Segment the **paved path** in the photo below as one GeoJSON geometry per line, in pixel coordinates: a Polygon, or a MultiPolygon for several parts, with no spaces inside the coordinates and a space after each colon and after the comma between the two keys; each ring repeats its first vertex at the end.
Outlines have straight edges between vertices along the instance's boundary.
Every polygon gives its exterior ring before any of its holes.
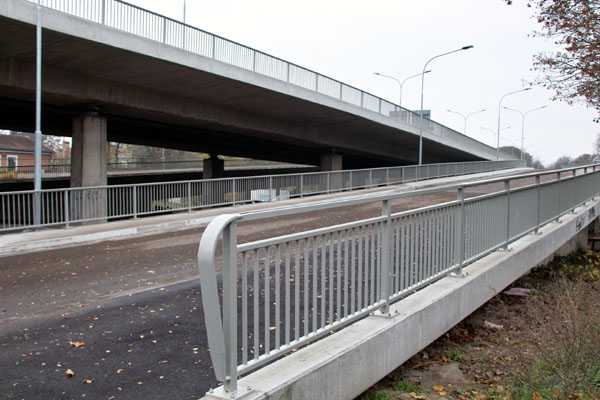
{"type": "MultiPolygon", "coordinates": [[[[36,398],[97,399],[126,398],[162,399],[168,396],[175,398],[197,398],[216,385],[205,338],[201,299],[197,277],[196,252],[204,224],[225,209],[212,209],[196,213],[181,214],[65,229],[56,229],[14,235],[11,239],[13,248],[21,247],[21,253],[0,257],[0,388],[1,398],[36,398]],[[113,233],[134,227],[144,233],[117,240],[100,240],[104,238],[120,238],[113,233]],[[88,243],[61,247],[61,242],[78,235],[88,235],[88,243]],[[46,243],[31,252],[31,243],[46,243]],[[70,368],[76,375],[70,378],[65,375],[70,368]],[[203,223],[189,223],[191,217],[203,223]]],[[[375,215],[381,211],[376,204],[358,208],[349,208],[250,225],[242,224],[239,232],[240,242],[375,215]]],[[[449,192],[416,198],[403,199],[394,203],[394,211],[455,199],[455,193],[449,192]]],[[[226,208],[230,212],[267,207],[273,204],[226,208]]],[[[401,190],[407,188],[397,187],[378,190],[401,190]]],[[[288,203],[307,201],[299,198],[288,203]]],[[[418,185],[432,185],[433,180],[418,185]]]]}

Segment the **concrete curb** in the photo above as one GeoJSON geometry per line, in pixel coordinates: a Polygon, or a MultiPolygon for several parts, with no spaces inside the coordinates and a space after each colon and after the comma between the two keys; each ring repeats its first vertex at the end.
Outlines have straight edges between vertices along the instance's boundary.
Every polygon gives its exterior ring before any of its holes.
{"type": "MultiPolygon", "coordinates": [[[[511,245],[511,251],[505,252],[497,251],[475,262],[464,269],[465,277],[447,277],[391,306],[392,318],[371,316],[263,368],[239,380],[239,387],[253,390],[242,398],[247,399],[353,399],[458,323],[521,276],[566,245],[572,250],[588,237],[585,228],[600,214],[600,200],[595,199],[590,205],[578,208],[576,213],[563,216],[561,223],[550,223],[543,228],[540,235],[527,235],[511,245]]],[[[205,399],[226,398],[221,388],[206,395],[205,399]]]]}
{"type": "Polygon", "coordinates": [[[0,247],[0,256],[6,256],[14,254],[48,249],[58,247],[85,244],[106,240],[119,239],[170,231],[174,231],[193,228],[206,225],[215,217],[205,217],[164,223],[140,226],[106,231],[101,231],[85,234],[68,235],[63,237],[27,242],[4,245],[0,247]]]}

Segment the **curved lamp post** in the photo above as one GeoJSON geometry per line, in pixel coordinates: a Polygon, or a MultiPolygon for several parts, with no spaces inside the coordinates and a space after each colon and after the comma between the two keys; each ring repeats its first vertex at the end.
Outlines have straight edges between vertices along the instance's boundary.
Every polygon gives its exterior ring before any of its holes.
{"type": "Polygon", "coordinates": [[[518,110],[507,107],[502,107],[505,109],[513,111],[519,113],[522,117],[522,125],[521,146],[521,160],[523,159],[524,145],[524,127],[525,117],[528,113],[546,108],[548,106],[542,106],[532,109],[531,109],[525,112],[524,113],[518,110]]]}
{"type": "Polygon", "coordinates": [[[496,160],[499,160],[499,151],[500,143],[499,145],[500,139],[499,133],[500,131],[501,111],[501,104],[504,98],[510,95],[526,91],[531,90],[531,86],[517,91],[510,92],[504,95],[500,98],[498,109],[498,122],[497,143],[497,155],[496,160]]]}
{"type": "MultiPolygon", "coordinates": [[[[494,138],[497,134],[498,133],[494,130],[488,128],[482,127],[480,128],[483,130],[488,131],[492,133],[494,138]]],[[[511,128],[509,125],[508,127],[502,128],[501,131],[510,129],[511,128]]],[[[492,146],[493,144],[493,137],[492,139],[492,146]]]]}
{"type": "Polygon", "coordinates": [[[486,111],[486,109],[484,109],[466,114],[466,115],[459,112],[448,109],[446,111],[448,112],[457,114],[463,117],[464,119],[464,125],[463,134],[466,135],[467,127],[467,120],[470,116],[486,111]]]}
{"type": "Polygon", "coordinates": [[[401,109],[402,107],[402,91],[404,83],[408,80],[412,78],[417,77],[423,74],[430,73],[431,71],[432,70],[429,70],[413,75],[406,78],[402,81],[392,76],[387,75],[379,73],[380,72],[374,72],[374,74],[380,76],[395,80],[399,85],[400,86],[399,97],[399,102],[398,104],[401,109]]]}
{"type": "Polygon", "coordinates": [[[423,130],[423,110],[424,88],[424,75],[428,64],[435,59],[440,57],[461,51],[466,50],[473,48],[472,44],[458,49],[448,52],[437,55],[433,57],[426,62],[421,75],[422,78],[421,93],[420,122],[419,135],[419,145],[418,164],[422,165],[423,130]]]}

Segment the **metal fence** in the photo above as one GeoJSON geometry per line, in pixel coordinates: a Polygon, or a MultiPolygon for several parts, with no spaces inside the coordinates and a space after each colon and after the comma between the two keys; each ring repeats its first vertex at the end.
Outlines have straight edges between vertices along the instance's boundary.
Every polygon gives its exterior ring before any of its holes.
{"type": "MultiPolygon", "coordinates": [[[[127,3],[120,0],[39,0],[42,6],[165,44],[282,81],[343,101],[368,110],[394,118],[414,127],[419,127],[420,116],[416,113],[364,91],[339,81],[238,43],[127,3]]],[[[425,118],[423,128],[427,133],[451,140],[459,145],[468,144],[471,148],[476,147],[478,151],[489,153],[491,147],[433,121],[425,118]]],[[[501,152],[502,159],[513,158],[501,152]]],[[[38,0],[25,0],[36,4],[38,0]]]]}
{"type": "Polygon", "coordinates": [[[40,226],[67,225],[88,221],[103,221],[120,218],[135,218],[147,215],[245,203],[284,200],[289,198],[396,184],[411,181],[524,166],[521,160],[506,161],[492,161],[461,163],[433,164],[414,166],[297,174],[258,176],[141,184],[89,187],[0,193],[0,231],[6,231],[40,226]],[[36,200],[40,203],[40,225],[36,225],[34,215],[36,200]]]}
{"type": "Polygon", "coordinates": [[[561,216],[600,193],[600,167],[594,166],[487,180],[469,184],[445,186],[406,193],[371,195],[257,212],[222,215],[209,224],[201,239],[198,254],[205,320],[214,372],[228,394],[237,390],[237,377],[374,312],[388,314],[389,304],[453,272],[460,273],[463,266],[500,248],[507,248],[510,242],[561,216]],[[238,223],[261,220],[262,224],[272,218],[374,203],[381,204],[381,216],[239,244],[237,240],[238,223]],[[404,197],[450,191],[457,191],[457,200],[431,206],[392,214],[391,201],[404,197]],[[465,189],[493,183],[505,184],[502,190],[465,199],[465,189]],[[222,259],[222,280],[217,279],[217,261],[222,259]],[[529,183],[515,188],[515,182],[527,178],[529,183]],[[217,244],[222,236],[222,251],[217,255],[217,244]]]}
{"type": "MultiPolygon", "coordinates": [[[[107,162],[107,172],[112,175],[140,172],[152,172],[182,170],[203,170],[203,160],[199,159],[191,160],[173,160],[169,161],[153,160],[125,160],[113,161],[107,162]]],[[[234,159],[232,160],[224,160],[224,165],[225,169],[245,168],[259,168],[270,169],[277,168],[312,167],[307,165],[294,164],[262,160],[256,160],[244,159],[240,160],[234,159]]],[[[33,180],[35,167],[32,165],[21,165],[19,166],[0,166],[0,181],[10,181],[33,180]]],[[[63,178],[68,178],[71,174],[71,164],[42,164],[42,179],[63,178]]]]}

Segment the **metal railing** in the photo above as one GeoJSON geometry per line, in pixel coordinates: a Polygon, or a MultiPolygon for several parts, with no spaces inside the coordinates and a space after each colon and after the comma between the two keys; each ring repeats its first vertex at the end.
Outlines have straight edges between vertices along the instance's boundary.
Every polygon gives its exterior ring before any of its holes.
{"type": "Polygon", "coordinates": [[[6,192],[0,193],[0,231],[5,231],[44,226],[63,225],[91,221],[103,221],[120,218],[130,218],[176,211],[189,211],[201,208],[280,200],[297,197],[396,184],[416,180],[458,175],[525,166],[521,160],[489,161],[462,163],[432,164],[415,166],[278,175],[273,175],[185,181],[43,190],[39,192],[32,191],[6,192]],[[34,202],[38,197],[41,207],[41,223],[37,226],[34,222],[34,202]]]}
{"type": "MultiPolygon", "coordinates": [[[[418,114],[379,97],[329,77],[249,47],[183,23],[119,0],[40,0],[42,6],[168,45],[282,81],[310,90],[401,121],[416,128],[419,126],[420,118],[418,114]]],[[[490,147],[482,143],[431,120],[425,118],[423,129],[427,132],[441,138],[448,138],[458,145],[463,144],[472,147],[476,146],[478,151],[489,153],[490,147]]],[[[503,159],[513,158],[501,152],[503,159]]],[[[36,4],[38,0],[25,0],[36,4]]]]}
{"type": "Polygon", "coordinates": [[[600,166],[594,166],[514,176],[402,193],[371,195],[255,212],[221,215],[206,227],[199,246],[198,259],[205,322],[215,374],[227,393],[234,394],[237,388],[237,377],[374,312],[388,314],[389,304],[453,272],[460,274],[465,265],[500,248],[508,248],[510,242],[540,228],[544,224],[555,220],[600,193],[600,166]],[[244,243],[237,242],[237,224],[252,221],[264,222],[274,218],[368,204],[381,204],[381,216],[244,243]],[[404,197],[444,192],[457,191],[457,200],[412,210],[392,213],[391,202],[404,197]],[[504,184],[503,189],[465,199],[465,189],[496,183],[504,184]],[[217,244],[222,236],[222,251],[217,255],[217,244]],[[222,265],[222,280],[217,280],[217,272],[222,265]]]}
{"type": "MultiPolygon", "coordinates": [[[[109,161],[107,164],[107,172],[112,175],[125,174],[129,172],[152,172],[182,170],[194,170],[199,171],[203,170],[203,160],[175,160],[171,161],[149,160],[140,161],[136,160],[132,160],[109,161]]],[[[312,167],[307,165],[293,164],[262,160],[224,160],[224,165],[225,169],[245,168],[262,168],[266,169],[283,168],[299,168],[312,167]]],[[[32,165],[21,165],[19,166],[0,166],[0,181],[10,181],[33,180],[35,167],[32,165]]],[[[42,164],[42,179],[63,178],[70,177],[71,171],[71,164],[42,164]]]]}

